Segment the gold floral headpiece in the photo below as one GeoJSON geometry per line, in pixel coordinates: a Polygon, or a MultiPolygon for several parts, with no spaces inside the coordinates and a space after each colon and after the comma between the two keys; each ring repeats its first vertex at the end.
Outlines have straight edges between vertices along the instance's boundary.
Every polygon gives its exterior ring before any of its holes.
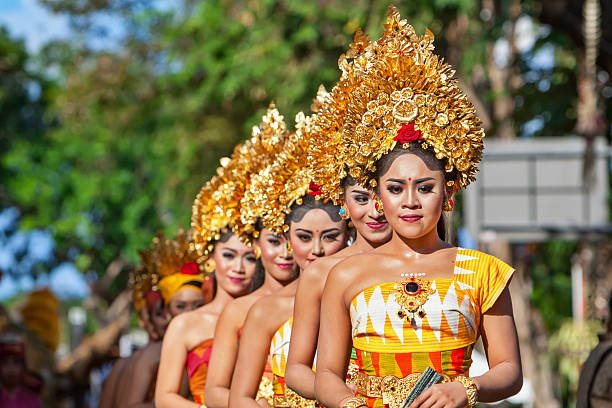
{"type": "Polygon", "coordinates": [[[382,37],[374,43],[360,42],[357,49],[340,58],[340,69],[349,69],[351,74],[358,77],[351,88],[347,106],[319,108],[315,127],[327,132],[334,131],[334,124],[343,131],[343,138],[347,145],[346,160],[348,172],[359,184],[375,187],[376,183],[373,179],[376,161],[400,143],[406,148],[411,141],[418,141],[423,149],[432,149],[438,159],[445,159],[445,170],[449,173],[456,169],[456,176],[446,183],[455,190],[466,187],[474,178],[482,153],[484,132],[472,104],[457,85],[452,67],[433,53],[433,35],[428,29],[423,36],[416,35],[413,27],[401,18],[395,7],[390,5],[382,37]],[[340,121],[333,115],[334,109],[347,112],[340,121]]]}
{"type": "Polygon", "coordinates": [[[252,129],[252,137],[244,143],[236,146],[231,158],[225,158],[221,160],[221,167],[217,169],[217,175],[202,187],[194,202],[191,222],[194,233],[195,247],[202,261],[206,259],[213,248],[212,241],[219,239],[222,233],[230,228],[237,232],[252,231],[253,225],[242,223],[240,203],[251,177],[270,161],[277,153],[288,134],[284,120],[272,102],[260,124],[252,129]]]}
{"type": "Polygon", "coordinates": [[[302,196],[309,192],[309,188],[315,188],[311,183],[311,177],[307,162],[307,150],[312,132],[311,123],[313,117],[306,117],[301,111],[296,117],[296,131],[290,134],[282,148],[277,154],[272,163],[267,166],[251,177],[250,183],[241,202],[241,220],[244,225],[253,225],[259,217],[265,227],[279,234],[286,232],[288,227],[285,223],[285,219],[293,202],[300,202],[302,196]]]}
{"type": "Polygon", "coordinates": [[[323,200],[331,199],[336,205],[341,205],[343,193],[342,181],[347,175],[347,161],[349,157],[349,145],[344,137],[344,123],[351,98],[351,94],[364,78],[355,63],[357,59],[371,43],[369,37],[358,30],[348,51],[339,58],[339,66],[342,72],[340,80],[329,93],[321,84],[313,104],[310,109],[317,114],[313,124],[312,141],[309,147],[308,159],[312,172],[313,181],[320,187],[323,200]]]}
{"type": "Polygon", "coordinates": [[[144,296],[148,290],[159,290],[159,282],[164,278],[171,275],[179,273],[184,273],[185,269],[190,269],[190,274],[199,275],[203,277],[207,274],[204,269],[204,265],[198,262],[198,255],[193,242],[191,239],[190,232],[179,229],[176,236],[171,240],[166,238],[161,231],[157,233],[148,249],[139,251],[142,267],[135,270],[133,280],[133,289],[141,291],[137,298],[144,300],[144,296]],[[190,268],[184,268],[187,264],[190,268]]]}

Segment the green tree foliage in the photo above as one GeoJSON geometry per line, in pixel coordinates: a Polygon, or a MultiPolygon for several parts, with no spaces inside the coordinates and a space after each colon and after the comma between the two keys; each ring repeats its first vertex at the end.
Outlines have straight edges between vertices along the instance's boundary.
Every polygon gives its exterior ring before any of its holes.
{"type": "MultiPolygon", "coordinates": [[[[218,0],[176,2],[171,10],[155,10],[153,0],[40,0],[54,11],[70,15],[76,31],[74,40],[47,45],[36,61],[44,74],[53,73],[57,89],[50,94],[45,123],[53,127],[35,144],[19,136],[2,159],[2,169],[12,176],[2,179],[9,200],[22,208],[24,226],[50,226],[57,240],[59,258],[76,258],[79,269],[101,273],[119,255],[136,262],[136,250],[147,245],[159,227],[171,236],[179,225],[189,224],[191,205],[199,188],[214,173],[219,157],[229,154],[236,143],[246,138],[270,101],[275,101],[291,127],[295,113],[308,110],[320,82],[330,88],[338,78],[337,59],[346,50],[357,27],[374,37],[379,36],[388,4],[371,0],[311,2],[295,0],[226,1],[218,0]],[[122,22],[124,33],[117,46],[104,50],[91,46],[91,38],[100,35],[100,25],[95,18],[102,13],[122,22]]],[[[428,27],[436,34],[436,50],[457,66],[462,83],[479,102],[485,115],[496,96],[490,93],[487,75],[487,47],[504,34],[504,5],[491,22],[481,18],[481,3],[474,0],[409,0],[395,2],[403,16],[421,33],[428,27]]],[[[567,73],[551,82],[565,96],[551,98],[531,85],[517,89],[523,103],[516,113],[516,129],[546,107],[554,116],[544,121],[543,131],[568,132],[573,120],[558,118],[576,98],[572,65],[556,64],[567,73]]],[[[521,75],[534,70],[525,63],[528,55],[520,55],[521,75]]],[[[554,33],[539,42],[554,41],[554,33]]],[[[558,73],[535,72],[536,77],[558,73]]],[[[28,59],[21,48],[18,58],[28,59]]],[[[11,98],[16,107],[24,104],[11,98]]]]}

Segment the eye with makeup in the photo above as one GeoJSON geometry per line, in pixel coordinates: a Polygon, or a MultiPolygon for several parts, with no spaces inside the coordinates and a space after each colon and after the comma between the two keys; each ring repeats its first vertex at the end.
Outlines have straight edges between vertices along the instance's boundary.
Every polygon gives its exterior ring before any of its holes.
{"type": "Polygon", "coordinates": [[[364,205],[368,204],[368,203],[370,199],[369,195],[361,193],[353,193],[351,196],[352,198],[357,204],[364,205]]]}
{"type": "Polygon", "coordinates": [[[433,191],[434,187],[434,185],[432,184],[422,184],[417,187],[417,191],[418,191],[421,193],[429,193],[433,191]]]}
{"type": "Polygon", "coordinates": [[[184,310],[186,308],[186,304],[183,302],[176,302],[174,305],[175,308],[180,310],[184,310]]]}
{"type": "Polygon", "coordinates": [[[395,183],[390,183],[392,184],[387,184],[386,188],[390,193],[395,195],[400,194],[403,192],[403,186],[399,184],[395,183]]]}
{"type": "Polygon", "coordinates": [[[247,256],[246,259],[248,262],[255,263],[256,261],[255,255],[251,254],[247,256]]]}
{"type": "Polygon", "coordinates": [[[267,238],[267,242],[271,245],[275,246],[279,246],[281,245],[281,241],[280,238],[273,236],[269,236],[271,237],[267,238]]]}
{"type": "Polygon", "coordinates": [[[229,251],[224,251],[223,253],[222,251],[222,256],[227,259],[233,259],[235,258],[235,254],[233,252],[229,251]]]}
{"type": "Polygon", "coordinates": [[[336,233],[325,234],[322,238],[324,241],[331,242],[337,241],[338,238],[340,234],[340,232],[334,232],[336,233]]]}
{"type": "Polygon", "coordinates": [[[302,233],[298,233],[297,236],[302,242],[309,242],[312,240],[312,236],[310,234],[302,233]]]}

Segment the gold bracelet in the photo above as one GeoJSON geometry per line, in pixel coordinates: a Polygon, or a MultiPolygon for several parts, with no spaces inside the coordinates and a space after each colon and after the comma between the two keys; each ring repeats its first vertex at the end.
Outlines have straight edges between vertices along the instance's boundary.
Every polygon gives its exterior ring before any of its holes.
{"type": "Polygon", "coordinates": [[[340,404],[342,408],[354,408],[367,407],[366,401],[361,398],[357,397],[346,397],[345,399],[341,400],[341,404],[340,404]]]}
{"type": "Polygon", "coordinates": [[[477,387],[475,383],[472,379],[465,376],[457,376],[452,380],[462,384],[465,388],[467,394],[468,400],[467,407],[472,408],[476,405],[478,392],[477,387]]]}

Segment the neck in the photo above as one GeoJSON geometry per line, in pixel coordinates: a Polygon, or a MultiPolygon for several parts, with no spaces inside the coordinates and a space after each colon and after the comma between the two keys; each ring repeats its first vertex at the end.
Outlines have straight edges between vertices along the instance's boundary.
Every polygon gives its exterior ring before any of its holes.
{"type": "Polygon", "coordinates": [[[265,279],[263,284],[260,288],[263,292],[269,294],[274,292],[286,286],[290,283],[294,281],[295,279],[290,280],[286,281],[281,281],[274,278],[271,274],[266,271],[265,274],[265,279]]]}
{"type": "Polygon", "coordinates": [[[218,284],[217,283],[217,288],[215,298],[208,304],[211,308],[220,312],[225,308],[225,306],[239,296],[233,296],[218,284]]]}
{"type": "Polygon", "coordinates": [[[437,231],[434,229],[422,237],[414,238],[408,238],[400,236],[396,231],[394,231],[390,242],[392,247],[395,247],[399,251],[410,254],[429,254],[443,248],[449,247],[449,244],[439,238],[437,231]]]}
{"type": "Polygon", "coordinates": [[[354,243],[349,248],[354,248],[359,252],[366,252],[375,249],[387,242],[380,242],[367,240],[361,233],[357,230],[356,238],[354,243]]]}

